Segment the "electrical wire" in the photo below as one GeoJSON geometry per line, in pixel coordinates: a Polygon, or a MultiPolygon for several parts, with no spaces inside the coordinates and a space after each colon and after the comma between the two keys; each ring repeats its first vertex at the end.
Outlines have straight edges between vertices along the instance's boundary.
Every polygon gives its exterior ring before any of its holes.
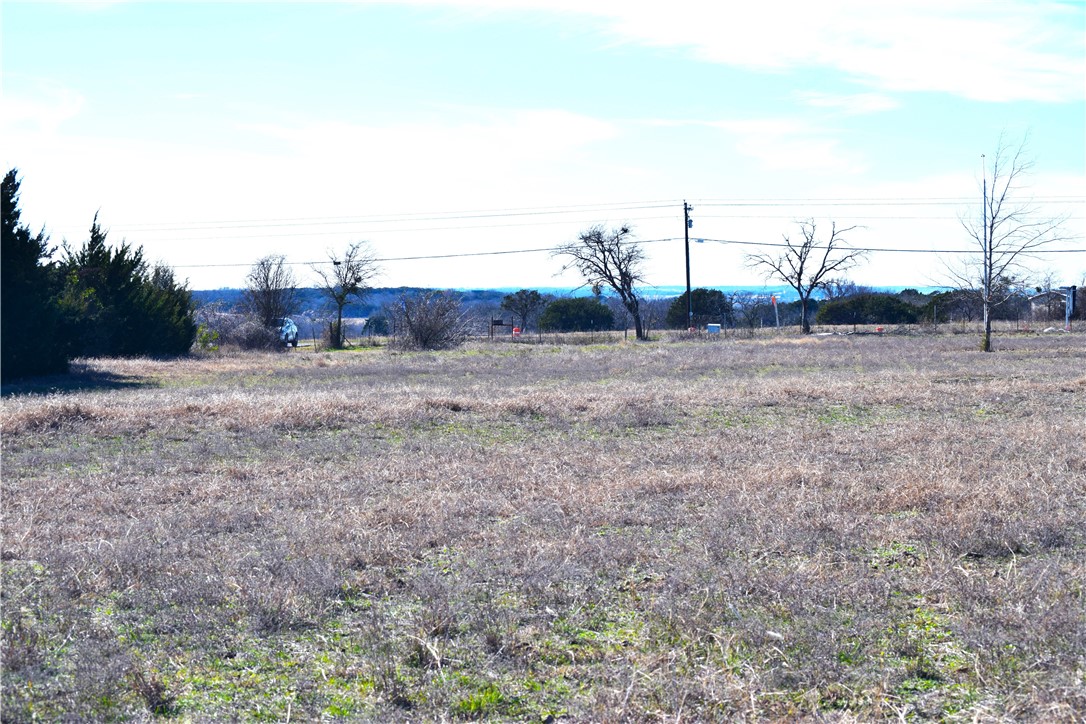
{"type": "MultiPolygon", "coordinates": [[[[304,231],[263,234],[221,235],[178,238],[156,238],[155,243],[312,237],[349,234],[356,235],[456,231],[581,223],[592,223],[582,217],[674,208],[675,214],[629,217],[628,221],[651,221],[679,218],[680,200],[654,200],[573,205],[442,211],[407,212],[398,214],[195,222],[184,225],[158,224],[134,224],[118,228],[153,234],[157,232],[206,232],[254,229],[283,229],[304,226],[304,231]],[[563,216],[569,218],[502,223],[425,226],[425,222],[514,219],[563,216]],[[371,229],[367,226],[391,226],[399,224],[411,224],[392,228],[371,229]],[[353,228],[321,229],[332,226],[353,228]]],[[[726,209],[801,207],[932,207],[970,204],[976,201],[971,197],[931,197],[834,198],[694,199],[693,208],[726,209]]],[[[376,259],[377,262],[403,262],[558,252],[561,246],[493,251],[410,255],[376,259]]],[[[948,254],[975,254],[977,249],[918,249],[875,247],[842,247],[843,250],[877,253],[948,254]]],[[[726,245],[753,246],[765,248],[788,248],[790,244],[732,239],[700,238],[696,240],[726,245]]],[[[859,220],[919,220],[946,221],[958,218],[943,215],[853,217],[859,220]]],[[[1085,202],[1081,196],[1050,195],[1031,199],[1031,203],[1064,204],[1085,202]]],[[[701,219],[775,219],[792,217],[766,215],[700,214],[701,219]]],[[[178,269],[249,267],[250,263],[176,265],[178,269]]],[[[1086,253],[1086,249],[1037,249],[1030,254],[1086,253]]],[[[633,240],[634,244],[649,244],[681,240],[681,236],[657,239],[633,240]]],[[[329,263],[325,261],[285,262],[296,266],[329,263]]],[[[813,249],[825,250],[824,245],[813,249]]]]}
{"type": "MultiPolygon", "coordinates": [[[[653,200],[535,207],[517,207],[452,211],[428,211],[349,216],[308,217],[201,221],[178,224],[160,223],[136,223],[111,227],[115,231],[167,232],[231,230],[261,228],[344,226],[355,224],[380,225],[434,221],[449,221],[483,219],[496,219],[535,216],[578,215],[602,212],[638,211],[680,207],[680,200],[653,200]]],[[[843,207],[960,206],[974,203],[975,199],[968,197],[890,197],[854,198],[841,197],[837,198],[698,199],[691,201],[695,206],[706,208],[771,208],[825,206],[843,207]]],[[[1061,204],[1086,204],[1086,198],[1070,195],[1051,195],[1030,199],[1028,203],[1061,204]]],[[[700,216],[704,218],[778,218],[772,217],[700,216]]],[[[450,227],[451,228],[497,228],[503,225],[450,227]]],[[[396,229],[392,231],[447,230],[441,227],[432,229],[396,229]]],[[[928,218],[924,217],[869,217],[874,218],[928,218]]],[[[75,229],[75,224],[61,227],[75,229]]]]}
{"type": "MultiPolygon", "coordinates": [[[[440,231],[454,231],[487,229],[518,228],[592,222],[562,220],[560,221],[540,221],[519,223],[476,225],[465,225],[438,227],[414,227],[376,230],[368,229],[355,229],[328,231],[305,231],[289,233],[230,235],[219,235],[211,236],[154,238],[155,242],[166,242],[181,241],[188,242],[222,240],[269,239],[327,236],[349,234],[359,236],[440,231]]],[[[651,221],[675,218],[670,216],[643,216],[627,217],[625,221],[651,221]]]]}
{"type": "Polygon", "coordinates": [[[472,211],[434,212],[409,212],[393,214],[329,217],[303,217],[274,219],[227,220],[190,222],[186,225],[156,224],[132,224],[110,228],[120,230],[167,231],[180,231],[279,227],[284,226],[318,226],[362,223],[375,224],[430,221],[439,221],[567,214],[586,214],[596,212],[630,211],[671,208],[682,202],[654,201],[650,202],[619,202],[565,206],[516,208],[472,211]]]}
{"type": "MultiPolygon", "coordinates": [[[[960,221],[962,217],[941,215],[940,216],[928,215],[890,216],[886,215],[874,216],[858,216],[849,214],[847,218],[851,221],[878,221],[885,220],[889,221],[908,220],[949,221],[960,221]]],[[[778,214],[772,215],[730,214],[698,214],[696,219],[774,219],[795,220],[795,215],[778,214]]],[[[1076,216],[1060,216],[1061,219],[1080,221],[1086,219],[1086,216],[1076,216]]]]}
{"type": "MultiPolygon", "coordinates": [[[[958,254],[971,254],[978,253],[978,249],[915,249],[899,248],[838,246],[832,249],[843,251],[852,251],[898,253],[958,254]]],[[[717,239],[699,237],[697,241],[712,242],[721,244],[784,248],[795,248],[791,244],[775,242],[763,242],[717,239]]],[[[1086,253],[1086,248],[1079,249],[1038,249],[1025,252],[1031,255],[1036,254],[1086,253]]],[[[822,245],[812,245],[810,249],[825,250],[829,247],[822,245]]]]}
{"type": "MultiPolygon", "coordinates": [[[[854,199],[847,198],[801,199],[708,199],[691,201],[692,205],[704,207],[747,207],[806,206],[920,206],[965,205],[976,203],[974,197],[933,197],[899,198],[882,198],[854,199]]],[[[1022,203],[1053,204],[1086,203],[1086,199],[1080,196],[1068,195],[1033,197],[1022,203]]]]}
{"type": "MultiPolygon", "coordinates": [[[[399,257],[386,257],[373,259],[377,263],[444,259],[510,255],[534,253],[555,253],[561,250],[561,246],[524,249],[491,251],[483,252],[467,252],[447,254],[409,256],[399,257]]],[[[251,267],[252,263],[229,263],[221,264],[177,265],[173,268],[210,268],[251,267]]],[[[664,238],[643,240],[632,240],[628,243],[639,245],[681,240],[681,237],[664,238]]],[[[295,262],[284,262],[285,265],[294,266],[329,264],[329,259],[319,261],[295,262]]]]}
{"type": "MultiPolygon", "coordinates": [[[[469,252],[377,258],[373,261],[380,263],[513,255],[536,253],[559,253],[564,246],[559,246],[477,252],[469,252]]],[[[978,253],[976,249],[920,249],[873,247],[849,247],[834,247],[842,251],[858,251],[874,253],[968,254],[978,253]]],[[[777,248],[793,248],[788,243],[719,239],[699,237],[694,239],[695,243],[707,242],[720,244],[777,248]]],[[[205,268],[226,268],[249,267],[252,263],[226,263],[222,264],[209,264],[175,265],[180,269],[205,268]]],[[[1029,254],[1086,253],[1086,248],[1080,249],[1039,249],[1030,251],[1029,254]]],[[[630,241],[631,244],[644,245],[683,240],[684,237],[668,237],[662,238],[630,241]]],[[[319,261],[283,262],[289,266],[309,266],[329,263],[328,259],[319,261]]],[[[815,245],[810,248],[817,250],[828,249],[823,245],[815,245]]]]}

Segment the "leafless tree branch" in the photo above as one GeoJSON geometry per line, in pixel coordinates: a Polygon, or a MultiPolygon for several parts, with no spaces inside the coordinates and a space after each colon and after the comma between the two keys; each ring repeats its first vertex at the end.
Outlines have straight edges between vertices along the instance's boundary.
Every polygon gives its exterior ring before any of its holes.
{"type": "Polygon", "coordinates": [[[991,309],[1011,297],[1025,275],[1035,252],[1052,243],[1069,239],[1064,230],[1067,215],[1051,217],[1043,215],[1032,201],[1025,197],[1027,190],[1024,182],[1034,165],[1028,154],[1028,135],[1015,145],[1010,144],[1005,134],[1000,135],[990,172],[986,169],[981,180],[982,192],[981,219],[963,215],[960,220],[964,229],[976,245],[979,253],[955,266],[947,266],[947,274],[959,288],[978,294],[982,305],[984,328],[981,345],[983,351],[991,351],[991,309]]]}
{"type": "Polygon", "coordinates": [[[786,247],[782,253],[776,255],[767,253],[746,255],[747,267],[761,271],[766,279],[774,279],[784,282],[798,293],[801,304],[801,327],[804,334],[810,333],[809,301],[815,291],[831,281],[832,275],[846,271],[858,265],[866,256],[866,252],[845,246],[843,236],[860,227],[854,226],[837,229],[835,221],[831,225],[831,233],[825,242],[818,242],[816,225],[813,219],[799,223],[802,239],[795,241],[787,235],[783,236],[786,247]]]}
{"type": "Polygon", "coordinates": [[[375,254],[367,242],[355,242],[350,245],[341,256],[332,251],[328,252],[329,262],[311,265],[320,282],[319,286],[328,298],[336,313],[336,320],[330,334],[330,344],[335,348],[342,347],[344,340],[343,311],[351,296],[361,300],[370,289],[370,283],[380,271],[375,254]]]}
{"type": "Polygon", "coordinates": [[[246,286],[242,298],[245,308],[266,327],[274,326],[277,320],[293,313],[297,298],[297,283],[293,271],[286,264],[284,255],[269,255],[257,261],[251,269],[246,279],[246,286]]]}
{"type": "Polygon", "coordinates": [[[637,340],[643,340],[647,337],[640,310],[641,300],[636,288],[637,284],[643,282],[643,268],[645,257],[643,249],[632,241],[633,232],[627,224],[609,231],[602,225],[597,225],[580,234],[578,240],[560,246],[553,254],[568,259],[562,270],[576,269],[584,279],[596,292],[605,287],[615,292],[633,319],[637,340]]]}

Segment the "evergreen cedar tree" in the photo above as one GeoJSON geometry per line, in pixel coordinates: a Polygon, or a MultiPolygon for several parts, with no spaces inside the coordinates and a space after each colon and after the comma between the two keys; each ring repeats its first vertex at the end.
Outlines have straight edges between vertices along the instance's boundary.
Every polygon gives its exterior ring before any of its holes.
{"type": "Polygon", "coordinates": [[[164,266],[149,267],[144,258],[142,249],[123,242],[117,248],[111,248],[96,216],[91,226],[89,238],[79,250],[66,250],[66,257],[60,266],[65,280],[59,304],[68,327],[69,356],[169,356],[185,354],[191,347],[196,335],[191,294],[185,286],[176,282],[172,270],[164,266]]]}
{"type": "Polygon", "coordinates": [[[67,368],[67,357],[61,341],[60,321],[55,298],[59,277],[49,260],[51,253],[44,231],[33,234],[27,226],[21,223],[21,212],[18,205],[20,184],[16,168],[5,174],[2,184],[2,240],[0,244],[0,348],[0,375],[5,380],[34,375],[64,372],[67,368]]]}
{"type": "Polygon", "coordinates": [[[611,330],[614,325],[613,312],[594,297],[575,297],[555,300],[548,305],[540,319],[540,325],[542,329],[561,332],[592,331],[611,330]]]}
{"type": "MultiPolygon", "coordinates": [[[[693,323],[696,328],[702,328],[709,323],[727,324],[732,321],[732,304],[726,295],[720,290],[697,288],[691,291],[693,314],[693,323]]],[[[688,325],[688,314],[690,310],[687,301],[687,294],[684,292],[671,303],[668,309],[665,322],[670,329],[686,329],[688,325]]]]}
{"type": "Polygon", "coordinates": [[[5,380],[28,376],[64,372],[69,359],[82,356],[170,356],[188,353],[196,336],[191,294],[184,284],[178,283],[169,267],[147,265],[142,250],[123,242],[116,250],[108,246],[106,233],[94,218],[89,238],[79,250],[66,249],[61,262],[51,261],[52,250],[43,231],[35,235],[20,221],[18,171],[12,168],[3,180],[2,273],[2,375],[5,380]]]}
{"type": "Polygon", "coordinates": [[[914,324],[920,321],[925,308],[915,306],[904,301],[895,296],[884,294],[865,293],[841,299],[824,302],[819,306],[816,315],[816,323],[825,325],[890,324],[914,324]]]}

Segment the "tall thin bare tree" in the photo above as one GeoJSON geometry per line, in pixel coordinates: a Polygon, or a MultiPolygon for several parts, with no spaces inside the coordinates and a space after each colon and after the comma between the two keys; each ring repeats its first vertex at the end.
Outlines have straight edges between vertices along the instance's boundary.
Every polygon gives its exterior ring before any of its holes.
{"type": "Polygon", "coordinates": [[[1005,301],[1017,290],[1016,282],[1027,270],[1027,263],[1039,249],[1051,243],[1068,239],[1062,228],[1067,216],[1052,217],[1041,214],[1032,200],[1026,198],[1023,183],[1034,165],[1028,154],[1028,136],[1016,144],[1009,143],[1005,135],[1001,135],[989,169],[985,162],[981,178],[982,201],[980,218],[963,216],[960,221],[979,251],[956,268],[948,268],[949,273],[960,287],[978,295],[981,303],[983,324],[981,350],[992,352],[992,309],[1005,301]]]}
{"type": "Polygon", "coordinates": [[[351,297],[362,300],[370,288],[369,283],[380,271],[376,256],[367,242],[354,242],[341,254],[330,251],[328,262],[311,265],[320,282],[319,286],[333,307],[336,315],[335,321],[331,324],[329,344],[334,348],[341,348],[344,342],[343,311],[351,297]]]}
{"type": "Polygon", "coordinates": [[[576,268],[587,283],[597,291],[607,286],[616,293],[634,322],[636,338],[641,341],[648,338],[643,324],[640,307],[641,299],[635,286],[643,280],[644,250],[632,240],[633,233],[628,225],[608,231],[603,225],[596,225],[581,233],[578,240],[562,245],[555,250],[554,255],[569,259],[562,269],[576,268]]]}
{"type": "Polygon", "coordinates": [[[293,272],[282,255],[270,255],[260,259],[254,264],[246,278],[246,286],[242,296],[243,304],[247,311],[254,316],[266,327],[274,326],[277,320],[294,313],[297,301],[297,282],[293,272]]]}
{"type": "Polygon", "coordinates": [[[831,231],[828,239],[819,243],[815,220],[799,222],[802,239],[794,242],[791,237],[784,235],[783,251],[778,254],[767,253],[747,255],[746,262],[748,266],[763,273],[766,279],[775,279],[783,282],[796,291],[800,299],[800,322],[803,335],[811,332],[810,323],[809,304],[814,292],[828,283],[834,274],[842,273],[858,265],[866,255],[865,251],[846,247],[843,236],[859,227],[855,226],[837,229],[835,222],[831,223],[831,231]]]}

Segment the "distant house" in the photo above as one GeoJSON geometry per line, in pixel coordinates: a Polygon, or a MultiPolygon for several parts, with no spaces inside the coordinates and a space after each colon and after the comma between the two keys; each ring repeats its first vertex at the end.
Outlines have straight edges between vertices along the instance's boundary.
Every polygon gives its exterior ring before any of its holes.
{"type": "Polygon", "coordinates": [[[1065,292],[1053,290],[1037,294],[1028,298],[1032,318],[1036,320],[1044,320],[1063,319],[1067,296],[1065,292]]]}

